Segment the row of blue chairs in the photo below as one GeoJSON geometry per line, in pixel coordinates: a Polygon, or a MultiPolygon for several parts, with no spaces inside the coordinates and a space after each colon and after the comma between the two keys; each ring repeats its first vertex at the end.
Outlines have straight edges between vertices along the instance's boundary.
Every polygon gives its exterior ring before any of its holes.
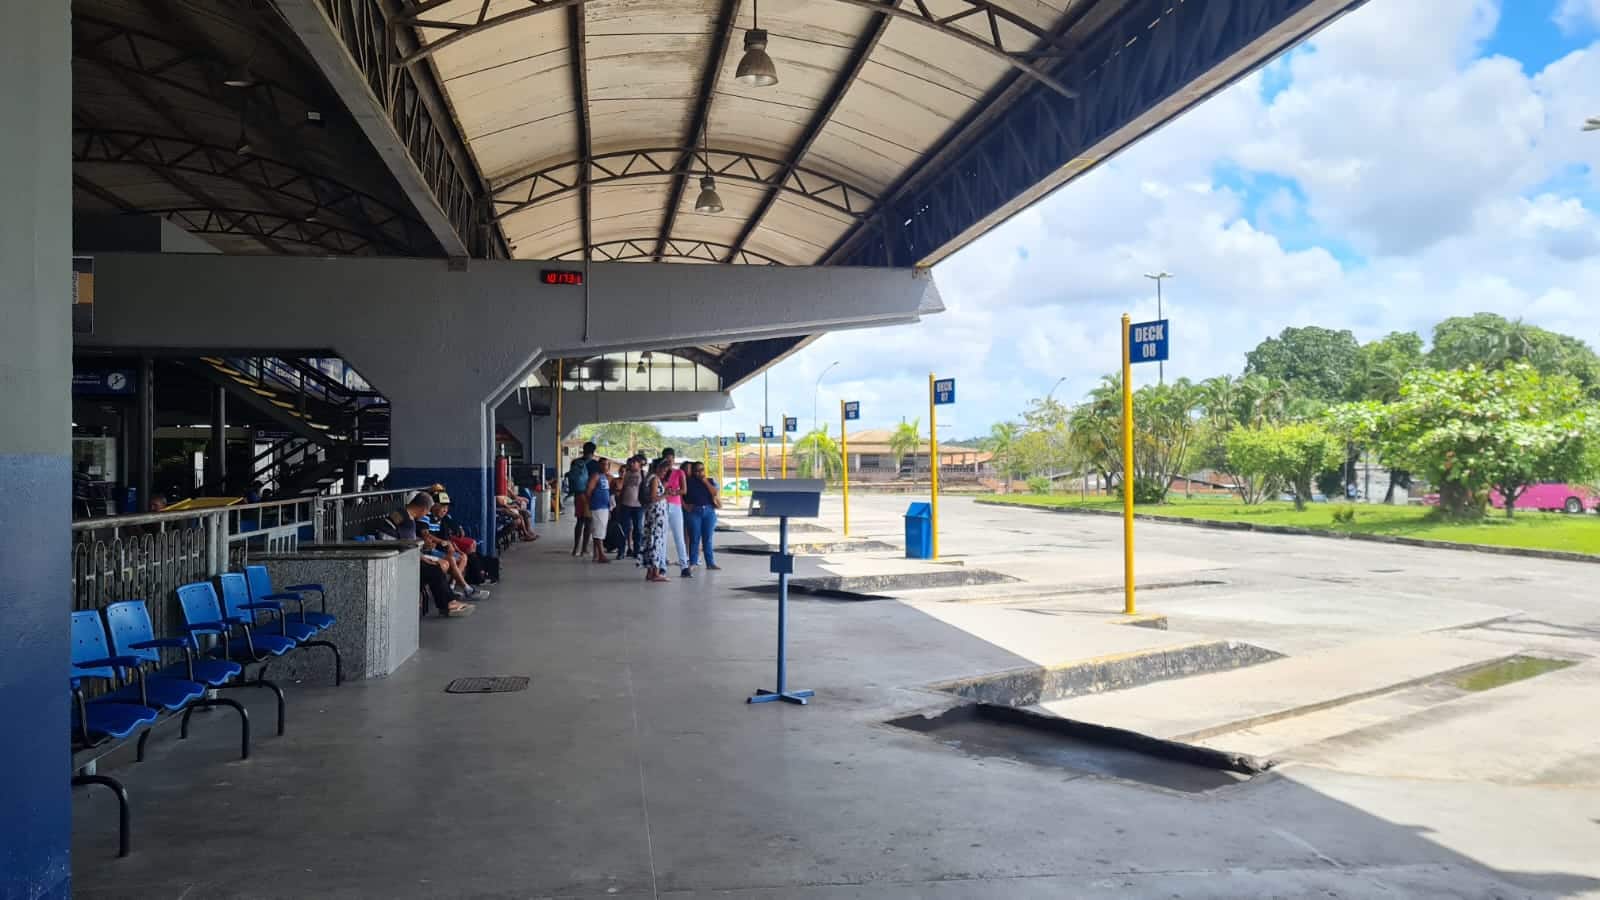
{"type": "Polygon", "coordinates": [[[73,785],[100,785],[113,791],[119,804],[119,857],[130,853],[131,811],[127,791],[116,778],[84,770],[138,733],[136,760],[143,762],[149,737],[158,722],[181,715],[180,739],[186,739],[194,710],[219,706],[233,708],[240,716],[242,760],[250,757],[250,724],[247,709],[235,700],[211,696],[213,690],[252,686],[272,691],[277,701],[277,734],[285,731],[285,699],[281,688],[264,677],[269,661],[300,647],[324,647],[333,653],[336,685],[342,683],[342,661],[336,644],[316,636],[338,623],[326,610],[326,590],[319,584],[294,585],[282,592],[273,591],[267,568],[258,565],[218,576],[217,583],[199,582],[179,586],[177,593],[184,622],[184,634],[157,636],[145,600],[127,600],[111,604],[104,609],[72,612],[70,684],[73,703],[73,785]],[[88,681],[103,681],[110,689],[90,700],[83,689],[88,681]],[[161,650],[181,649],[184,662],[164,666],[161,650]],[[307,610],[305,594],[316,593],[320,610],[307,610]],[[247,678],[245,668],[255,664],[255,678],[247,678]]]}

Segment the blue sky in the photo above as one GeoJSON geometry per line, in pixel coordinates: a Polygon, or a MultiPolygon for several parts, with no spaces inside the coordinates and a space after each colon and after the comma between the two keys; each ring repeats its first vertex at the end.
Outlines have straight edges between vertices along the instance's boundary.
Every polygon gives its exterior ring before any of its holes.
{"type": "MultiPolygon", "coordinates": [[[[839,398],[862,401],[864,428],[925,417],[927,373],[959,378],[961,402],[940,412],[941,436],[971,436],[1012,417],[1062,378],[1056,397],[1074,401],[1118,362],[1117,320],[1122,312],[1154,319],[1155,300],[1145,271],[1171,270],[1164,294],[1174,340],[1167,376],[1199,378],[1242,369],[1244,352],[1285,326],[1314,324],[1351,329],[1364,340],[1399,329],[1427,333],[1438,319],[1486,309],[1600,342],[1600,136],[1579,131],[1585,117],[1600,114],[1600,0],[1373,0],[1290,53],[984,236],[933,270],[948,310],[917,325],[827,335],[771,370],[772,416],[799,413],[808,428],[817,376],[838,359],[815,394],[823,410],[836,410],[839,398]]],[[[722,431],[754,431],[762,416],[762,382],[758,379],[734,392],[738,411],[721,417],[722,431]]],[[[668,426],[676,434],[718,429],[718,420],[668,426]]]]}

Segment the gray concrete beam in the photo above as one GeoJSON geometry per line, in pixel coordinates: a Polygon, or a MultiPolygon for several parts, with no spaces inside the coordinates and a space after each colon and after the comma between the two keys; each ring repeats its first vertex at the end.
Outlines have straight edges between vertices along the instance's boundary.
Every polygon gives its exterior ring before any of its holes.
{"type": "MultiPolygon", "coordinates": [[[[392,401],[392,471],[397,479],[472,481],[487,495],[486,467],[492,445],[493,411],[542,359],[797,335],[910,322],[944,309],[930,274],[915,270],[592,263],[585,286],[545,285],[539,273],[553,264],[530,261],[474,261],[467,271],[451,272],[442,259],[252,257],[173,254],[101,254],[95,258],[100,297],[95,334],[81,338],[83,347],[208,350],[332,350],[352,364],[392,401]]],[[[452,496],[472,498],[478,489],[451,487],[452,496]]],[[[457,499],[463,516],[473,508],[457,499]]]]}

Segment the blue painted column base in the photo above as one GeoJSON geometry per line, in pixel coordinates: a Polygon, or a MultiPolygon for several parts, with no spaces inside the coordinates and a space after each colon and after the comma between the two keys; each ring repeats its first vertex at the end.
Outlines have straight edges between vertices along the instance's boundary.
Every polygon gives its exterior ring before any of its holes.
{"type": "Polygon", "coordinates": [[[492,473],[488,467],[405,467],[391,468],[387,483],[397,488],[406,487],[426,488],[436,483],[441,484],[451,499],[451,516],[468,528],[479,542],[479,552],[486,556],[493,556],[496,552],[493,511],[489,482],[492,473]]]}

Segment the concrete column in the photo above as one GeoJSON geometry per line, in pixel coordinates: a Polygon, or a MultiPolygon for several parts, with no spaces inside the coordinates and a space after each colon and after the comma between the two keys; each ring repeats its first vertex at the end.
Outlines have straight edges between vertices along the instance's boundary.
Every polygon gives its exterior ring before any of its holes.
{"type": "Polygon", "coordinates": [[[154,436],[156,427],[155,418],[155,395],[156,387],[153,358],[145,355],[140,361],[136,414],[135,438],[137,450],[137,467],[133,476],[140,511],[148,511],[153,494],[154,436]]]}
{"type": "Polygon", "coordinates": [[[207,462],[207,479],[218,497],[228,493],[228,480],[226,453],[227,449],[227,393],[225,388],[219,386],[214,389],[210,427],[211,432],[207,462]]]}
{"type": "Polygon", "coordinates": [[[0,892],[26,897],[68,897],[70,890],[69,700],[64,668],[68,657],[70,477],[71,278],[70,89],[71,77],[70,4],[65,0],[0,3],[0,187],[0,309],[6,323],[0,335],[0,475],[13,509],[27,510],[35,540],[0,543],[0,594],[0,716],[5,736],[0,753],[0,892]]]}

